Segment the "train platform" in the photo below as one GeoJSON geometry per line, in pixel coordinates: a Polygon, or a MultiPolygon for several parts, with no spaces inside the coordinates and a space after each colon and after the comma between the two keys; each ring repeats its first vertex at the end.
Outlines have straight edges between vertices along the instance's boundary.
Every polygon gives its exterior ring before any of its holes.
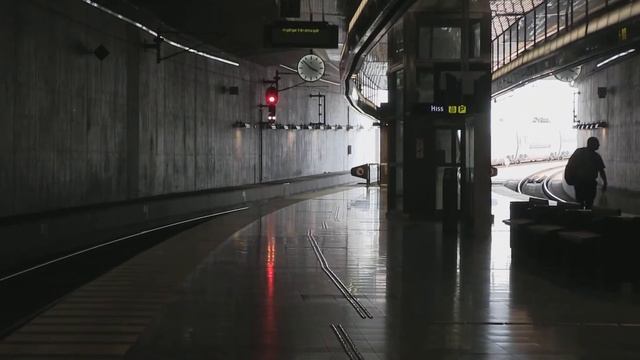
{"type": "Polygon", "coordinates": [[[439,359],[636,359],[640,357],[640,304],[634,291],[604,291],[540,277],[511,267],[508,227],[500,221],[509,217],[509,202],[525,198],[497,184],[492,187],[492,209],[495,219],[489,237],[443,233],[440,224],[385,215],[384,188],[351,186],[268,201],[197,225],[136,256],[60,299],[0,342],[0,359],[439,359]]]}

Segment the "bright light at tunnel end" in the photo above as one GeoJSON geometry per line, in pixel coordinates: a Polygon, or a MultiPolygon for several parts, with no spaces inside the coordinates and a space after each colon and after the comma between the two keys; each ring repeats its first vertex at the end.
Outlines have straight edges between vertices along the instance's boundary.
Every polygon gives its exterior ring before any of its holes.
{"type": "MultiPolygon", "coordinates": [[[[155,37],[160,35],[158,33],[150,29],[144,25],[137,22],[113,11],[93,1],[89,0],[80,0],[83,2],[96,8],[138,28],[146,32],[155,37]]],[[[239,63],[226,59],[222,58],[203,52],[194,49],[163,37],[164,41],[169,44],[173,46],[194,54],[216,61],[235,66],[239,66],[239,63]]]]}

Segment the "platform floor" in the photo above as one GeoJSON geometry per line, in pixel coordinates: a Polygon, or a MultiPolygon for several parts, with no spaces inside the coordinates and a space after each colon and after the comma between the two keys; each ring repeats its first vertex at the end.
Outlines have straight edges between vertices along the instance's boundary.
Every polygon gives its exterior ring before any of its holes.
{"type": "Polygon", "coordinates": [[[18,330],[0,343],[0,359],[17,359],[461,359],[640,359],[640,303],[633,292],[595,290],[541,277],[510,267],[509,230],[500,220],[508,217],[508,203],[519,196],[503,187],[494,186],[492,208],[496,220],[489,239],[444,235],[438,224],[386,218],[380,188],[350,187],[275,201],[235,214],[219,218],[192,228],[143,253],[74,292],[18,330]]]}

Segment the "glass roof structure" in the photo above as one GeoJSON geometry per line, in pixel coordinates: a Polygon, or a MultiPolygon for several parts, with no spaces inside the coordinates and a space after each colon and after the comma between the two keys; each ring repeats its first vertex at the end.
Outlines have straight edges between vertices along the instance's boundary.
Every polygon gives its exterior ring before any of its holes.
{"type": "Polygon", "coordinates": [[[502,33],[518,20],[518,18],[522,16],[537,6],[544,2],[544,0],[490,0],[490,5],[492,13],[492,39],[493,39],[502,33]]]}

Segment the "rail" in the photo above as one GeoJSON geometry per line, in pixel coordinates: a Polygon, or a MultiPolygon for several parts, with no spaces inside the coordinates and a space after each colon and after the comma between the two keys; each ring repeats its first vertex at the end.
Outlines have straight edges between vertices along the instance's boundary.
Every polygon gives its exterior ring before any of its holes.
{"type": "Polygon", "coordinates": [[[249,209],[247,206],[224,211],[218,212],[192,218],[149,229],[125,236],[78,251],[53,259],[8,275],[4,276],[0,279],[0,283],[4,282],[41,268],[84,254],[103,247],[111,245],[157,231],[169,228],[210,218],[228,214],[249,209]]]}

